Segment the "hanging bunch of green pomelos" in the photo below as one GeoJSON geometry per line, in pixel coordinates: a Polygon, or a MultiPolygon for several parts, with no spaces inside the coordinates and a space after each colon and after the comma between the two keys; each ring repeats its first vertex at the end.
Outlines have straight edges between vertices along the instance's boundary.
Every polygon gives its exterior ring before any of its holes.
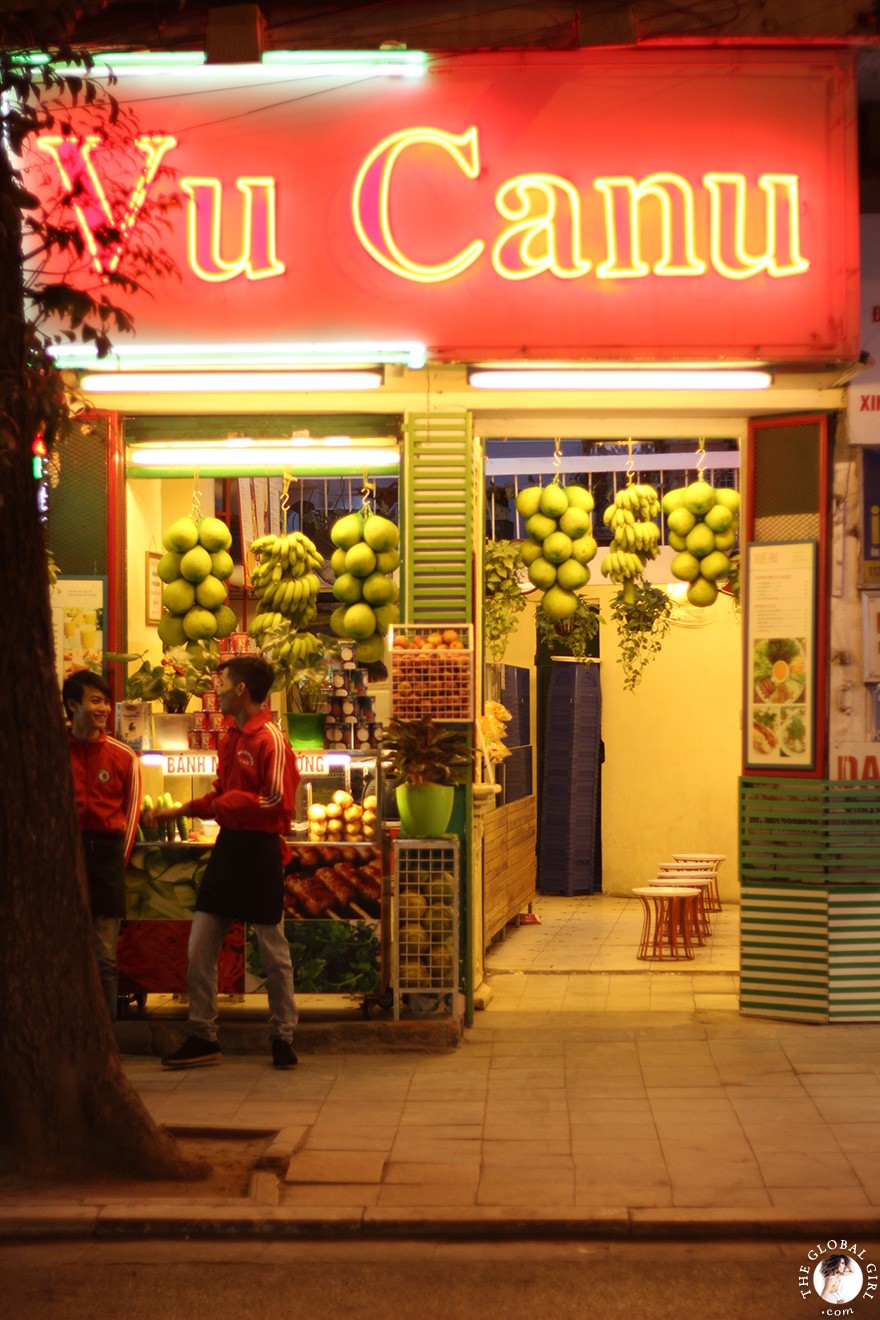
{"type": "Polygon", "coordinates": [[[530,581],[544,592],[540,607],[551,618],[562,620],[570,618],[578,608],[579,599],[577,592],[589,582],[590,574],[587,566],[597,552],[597,543],[592,534],[593,497],[589,491],[576,485],[563,486],[556,479],[548,485],[527,487],[517,493],[516,510],[524,520],[527,537],[520,550],[520,557],[527,570],[530,581]]]}
{"type": "Polygon", "coordinates": [[[718,596],[718,583],[726,580],[731,572],[730,554],[735,544],[740,497],[737,491],[724,487],[714,488],[704,480],[698,479],[687,486],[668,491],[663,497],[662,507],[666,517],[668,540],[677,553],[671,563],[671,571],[678,579],[688,583],[687,598],[691,605],[708,608],[718,596]]]}
{"type": "Polygon", "coordinates": [[[330,562],[335,575],[333,592],[340,604],[331,617],[331,627],[336,635],[356,642],[359,663],[368,664],[381,660],[384,650],[384,637],[389,627],[399,621],[399,589],[392,576],[400,563],[398,527],[391,520],[373,512],[366,502],[363,509],[347,513],[333,524],[329,534],[335,547],[330,562]]]}
{"type": "Polygon", "coordinates": [[[162,594],[163,614],[156,630],[165,647],[183,646],[188,642],[226,637],[238,626],[237,616],[227,603],[227,580],[234,570],[234,561],[228,552],[233,539],[226,525],[217,517],[203,517],[197,522],[189,515],[178,519],[164,531],[162,541],[165,551],[157,566],[157,575],[165,585],[162,594]]]}

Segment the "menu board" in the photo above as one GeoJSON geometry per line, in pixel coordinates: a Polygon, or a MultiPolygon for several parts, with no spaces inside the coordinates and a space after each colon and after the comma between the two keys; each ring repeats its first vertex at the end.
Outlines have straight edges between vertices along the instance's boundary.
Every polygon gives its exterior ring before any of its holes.
{"type": "Polygon", "coordinates": [[[59,685],[74,670],[88,669],[102,674],[104,665],[104,621],[106,590],[106,578],[102,576],[79,577],[59,575],[50,593],[50,598],[55,648],[56,669],[59,685]]]}
{"type": "Polygon", "coordinates": [[[744,761],[746,768],[812,769],[815,762],[816,685],[815,666],[816,547],[815,541],[750,544],[746,552],[746,615],[744,761]]]}

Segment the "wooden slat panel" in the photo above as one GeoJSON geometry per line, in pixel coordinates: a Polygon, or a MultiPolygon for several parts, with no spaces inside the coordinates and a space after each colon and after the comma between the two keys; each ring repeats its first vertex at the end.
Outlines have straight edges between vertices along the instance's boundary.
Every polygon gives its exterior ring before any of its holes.
{"type": "Polygon", "coordinates": [[[470,416],[466,411],[444,414],[411,414],[407,417],[405,466],[406,498],[404,533],[409,565],[404,586],[404,618],[407,623],[470,622],[472,615],[472,528],[471,458],[472,440],[470,416]]]}
{"type": "Polygon", "coordinates": [[[484,818],[483,852],[484,945],[533,901],[536,891],[537,861],[535,847],[537,816],[535,796],[531,796],[497,808],[484,818]]]}
{"type": "Polygon", "coordinates": [[[817,781],[762,777],[741,779],[740,808],[740,877],[744,880],[839,884],[880,884],[880,785],[875,781],[817,781]]]}

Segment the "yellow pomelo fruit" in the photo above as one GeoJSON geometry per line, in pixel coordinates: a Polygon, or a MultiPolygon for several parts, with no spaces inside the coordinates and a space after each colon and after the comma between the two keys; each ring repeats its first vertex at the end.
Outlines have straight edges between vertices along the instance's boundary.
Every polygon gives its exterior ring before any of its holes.
{"type": "Polygon", "coordinates": [[[345,562],[347,551],[340,547],[334,550],[331,556],[330,563],[332,569],[335,575],[339,576],[345,572],[345,562]]]}
{"type": "Polygon", "coordinates": [[[569,506],[578,508],[588,513],[592,512],[595,506],[594,497],[589,491],[582,487],[577,485],[566,485],[565,489],[569,502],[569,506]]]}
{"type": "Polygon", "coordinates": [[[364,578],[362,584],[362,595],[364,600],[372,606],[380,606],[388,603],[393,599],[395,584],[386,576],[382,573],[377,571],[364,578]]]}
{"type": "Polygon", "coordinates": [[[384,636],[387,632],[389,627],[399,622],[400,616],[400,610],[396,603],[391,602],[374,608],[376,619],[377,632],[384,636]]]}
{"type": "Polygon", "coordinates": [[[238,618],[233,609],[224,603],[215,612],[215,637],[224,638],[236,630],[238,626],[238,618]]]}
{"type": "Polygon", "coordinates": [[[564,589],[558,586],[554,586],[545,592],[541,602],[541,608],[549,615],[554,618],[561,619],[569,618],[577,609],[579,600],[578,596],[572,591],[564,589]]]}
{"type": "Polygon", "coordinates": [[[177,520],[166,529],[162,537],[163,546],[167,550],[184,553],[198,544],[199,536],[197,525],[188,515],[177,520]]]}
{"type": "Polygon", "coordinates": [[[583,565],[587,564],[595,557],[598,547],[597,542],[591,534],[586,534],[572,541],[571,555],[574,560],[583,565]]]}
{"type": "Polygon", "coordinates": [[[685,538],[672,531],[669,531],[667,537],[669,545],[678,552],[682,552],[686,550],[687,546],[685,538]]]}
{"type": "Polygon", "coordinates": [[[698,522],[685,538],[687,550],[698,558],[702,558],[713,552],[715,548],[715,536],[703,522],[698,522]]]}
{"type": "Polygon", "coordinates": [[[210,574],[195,587],[195,599],[197,604],[209,610],[216,610],[225,603],[227,594],[226,589],[222,581],[210,574]]]}
{"type": "Polygon", "coordinates": [[[572,539],[562,531],[555,531],[543,541],[543,557],[554,564],[561,564],[571,556],[572,539]]]}
{"type": "Polygon", "coordinates": [[[676,555],[671,562],[671,571],[677,579],[692,582],[700,575],[700,560],[687,550],[676,555]]]}
{"type": "Polygon", "coordinates": [[[730,562],[728,557],[720,551],[715,550],[703,558],[700,564],[700,570],[704,578],[713,582],[720,578],[726,577],[730,569],[730,562]]]}
{"type": "Polygon", "coordinates": [[[587,584],[589,580],[589,570],[573,558],[570,558],[558,566],[556,582],[558,586],[566,590],[575,591],[587,584]]]}
{"type": "Polygon", "coordinates": [[[522,543],[520,550],[520,561],[527,567],[536,560],[542,556],[542,545],[536,542],[528,541],[522,543]]]}
{"type": "Polygon", "coordinates": [[[692,605],[700,607],[707,607],[713,604],[717,598],[718,590],[714,582],[709,581],[701,576],[687,588],[687,601],[692,605]]]}
{"type": "Polygon", "coordinates": [[[683,506],[697,516],[702,517],[715,503],[715,492],[710,484],[701,479],[691,483],[684,489],[683,506]]]}
{"type": "Polygon", "coordinates": [[[163,587],[162,600],[163,606],[173,614],[178,615],[184,615],[195,604],[195,586],[181,577],[163,587]]]}
{"type": "Polygon", "coordinates": [[[705,523],[715,533],[724,532],[730,528],[734,520],[734,515],[732,510],[722,504],[715,504],[704,516],[705,523]]]}
{"type": "Polygon", "coordinates": [[[222,581],[226,580],[231,576],[234,571],[235,566],[234,561],[229,553],[225,550],[221,550],[211,554],[211,571],[214,577],[222,581]]]}
{"type": "Polygon", "coordinates": [[[377,553],[396,549],[399,543],[399,530],[395,523],[381,515],[373,514],[364,523],[363,538],[367,545],[377,553]]]}
{"type": "Polygon", "coordinates": [[[551,588],[555,584],[557,571],[555,566],[541,556],[528,566],[528,575],[531,582],[536,586],[544,590],[551,588]]]}
{"type": "Polygon", "coordinates": [[[378,571],[387,574],[393,573],[400,565],[400,555],[398,549],[392,549],[385,551],[381,551],[377,553],[377,567],[378,571]]]}
{"type": "Polygon", "coordinates": [[[332,590],[335,597],[346,604],[350,605],[361,600],[362,592],[361,581],[347,572],[339,576],[334,583],[332,590]]]}
{"type": "Polygon", "coordinates": [[[382,660],[385,648],[384,637],[377,632],[372,636],[364,640],[358,640],[356,648],[358,664],[375,664],[382,660]]]}
{"type": "Polygon", "coordinates": [[[543,489],[540,500],[539,508],[541,513],[548,517],[558,519],[565,513],[569,506],[569,500],[564,488],[558,484],[552,483],[543,489]]]}
{"type": "Polygon", "coordinates": [[[175,614],[165,611],[157,627],[157,632],[160,639],[166,647],[176,647],[184,645],[187,639],[183,626],[182,618],[175,614]]]}
{"type": "Polygon", "coordinates": [[[183,618],[183,629],[189,639],[196,640],[213,637],[216,633],[216,621],[214,613],[210,610],[195,605],[183,618]]]}
{"type": "Polygon", "coordinates": [[[670,532],[686,537],[695,525],[696,521],[695,515],[683,506],[672,511],[667,517],[667,526],[670,532]]]}
{"type": "Polygon", "coordinates": [[[532,486],[520,490],[516,499],[516,509],[522,518],[527,519],[538,512],[543,488],[539,486],[532,486]]]}
{"type": "Polygon", "coordinates": [[[332,612],[330,620],[330,626],[334,634],[339,637],[347,637],[344,624],[344,617],[348,607],[343,604],[332,612]]]}
{"type": "Polygon", "coordinates": [[[210,574],[212,565],[210,553],[201,546],[196,546],[183,555],[180,566],[181,576],[191,582],[196,583],[200,582],[210,574]]]}
{"type": "Polygon", "coordinates": [[[330,532],[331,539],[334,545],[347,550],[363,539],[364,521],[360,512],[353,512],[343,516],[333,525],[330,532]]]}
{"type": "Polygon", "coordinates": [[[346,611],[344,618],[344,626],[348,635],[358,641],[364,640],[372,636],[376,630],[376,617],[372,608],[367,604],[360,602],[350,606],[346,611]]]}
{"type": "Polygon", "coordinates": [[[538,512],[530,517],[526,523],[526,530],[529,536],[534,540],[541,543],[557,529],[557,524],[555,519],[538,512]]]}
{"type": "Polygon", "coordinates": [[[732,488],[724,487],[715,488],[716,503],[721,505],[731,510],[735,516],[739,514],[741,499],[739,492],[732,488]]]}
{"type": "Polygon", "coordinates": [[[180,564],[182,555],[172,551],[167,551],[160,559],[156,568],[157,575],[162,582],[168,584],[180,577],[180,564]]]}
{"type": "Polygon", "coordinates": [[[376,553],[364,542],[359,542],[347,550],[345,557],[345,572],[359,578],[366,578],[376,570],[376,553]]]}
{"type": "Polygon", "coordinates": [[[715,534],[715,549],[726,554],[734,546],[736,539],[736,534],[733,529],[715,534]]]}
{"type": "Polygon", "coordinates": [[[198,525],[198,541],[210,554],[228,550],[232,542],[232,536],[227,526],[218,517],[203,517],[198,525]]]}
{"type": "Polygon", "coordinates": [[[584,508],[572,506],[559,518],[559,529],[574,540],[592,531],[592,520],[590,514],[584,508]]]}
{"type": "Polygon", "coordinates": [[[667,515],[682,507],[684,492],[683,488],[675,488],[666,492],[662,498],[661,503],[661,507],[663,511],[667,515]]]}

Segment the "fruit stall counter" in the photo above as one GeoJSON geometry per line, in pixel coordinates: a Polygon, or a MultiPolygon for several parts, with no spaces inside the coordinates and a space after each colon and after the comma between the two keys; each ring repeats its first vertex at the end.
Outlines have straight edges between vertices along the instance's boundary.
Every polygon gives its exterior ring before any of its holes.
{"type": "MultiPolygon", "coordinates": [[[[382,992],[386,942],[382,919],[386,869],[383,841],[365,843],[303,842],[295,839],[289,842],[290,856],[284,875],[284,923],[294,965],[296,989],[302,993],[374,995],[382,992]]],[[[188,931],[199,888],[210,855],[211,845],[197,842],[142,842],[135,845],[126,874],[126,913],[118,948],[120,994],[139,998],[149,993],[186,993],[188,931]]],[[[257,950],[242,923],[235,923],[224,943],[218,965],[218,990],[224,994],[261,992],[264,983],[257,950]]]]}

